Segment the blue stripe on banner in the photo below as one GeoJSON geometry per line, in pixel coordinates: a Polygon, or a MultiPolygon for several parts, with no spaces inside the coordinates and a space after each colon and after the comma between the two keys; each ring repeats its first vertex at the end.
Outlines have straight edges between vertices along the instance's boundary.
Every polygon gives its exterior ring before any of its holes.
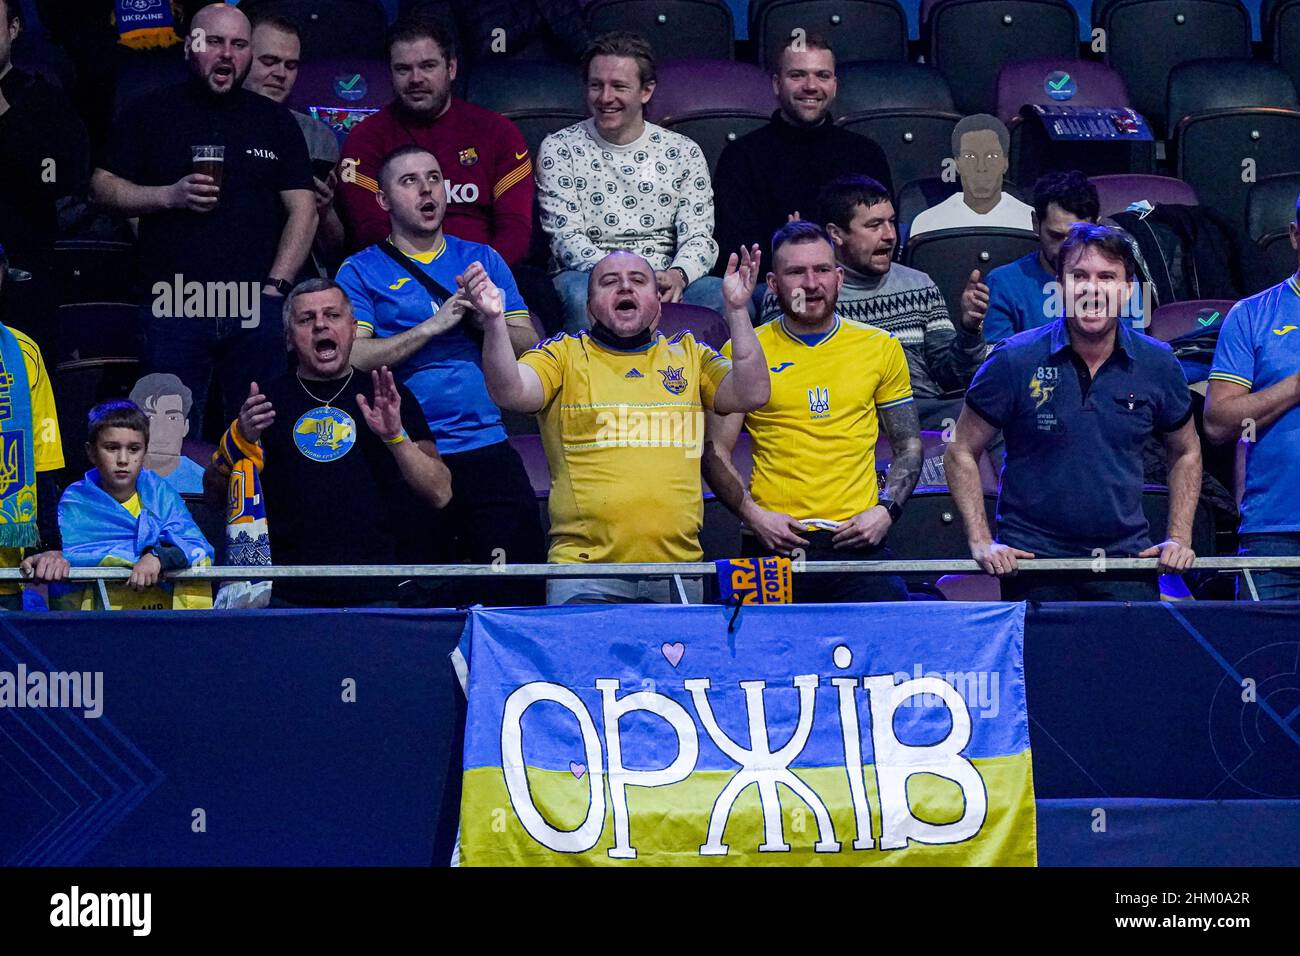
{"type": "MultiPolygon", "coordinates": [[[[871,705],[862,678],[888,674],[891,686],[923,676],[938,677],[962,695],[971,719],[971,741],[963,753],[970,759],[1020,754],[1029,748],[1022,660],[1024,604],[915,603],[905,604],[746,607],[734,634],[727,631],[732,608],[640,606],[474,610],[461,645],[471,671],[469,726],[501,728],[505,701],[524,684],[557,685],[577,697],[596,726],[603,726],[600,681],[617,680],[617,698],[643,691],[669,697],[699,721],[703,706],[711,710],[722,734],[747,747],[758,694],[770,745],[776,749],[797,735],[801,717],[812,704],[812,730],[791,767],[827,767],[845,760],[839,679],[857,678],[857,721],[863,731],[871,725],[871,705]],[[817,677],[816,689],[795,687],[806,675],[817,677]]],[[[566,770],[582,745],[578,715],[563,705],[544,698],[526,708],[521,718],[526,764],[540,769],[566,770]]],[[[658,716],[643,711],[627,715],[619,724],[625,761],[636,768],[664,767],[675,758],[675,736],[658,716]]],[[[916,746],[940,742],[953,729],[949,708],[934,690],[908,699],[895,713],[894,728],[900,742],[916,746]]],[[[465,768],[501,766],[501,737],[495,732],[467,736],[465,768]]],[[[736,765],[702,732],[697,770],[732,770],[736,765]]],[[[871,733],[861,733],[863,762],[872,763],[871,733]]]]}

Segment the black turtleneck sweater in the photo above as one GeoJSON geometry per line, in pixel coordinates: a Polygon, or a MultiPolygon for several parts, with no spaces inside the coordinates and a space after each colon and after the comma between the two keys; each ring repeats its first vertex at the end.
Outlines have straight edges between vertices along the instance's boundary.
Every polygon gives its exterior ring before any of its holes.
{"type": "Polygon", "coordinates": [[[823,186],[836,177],[857,173],[875,178],[892,192],[892,181],[885,153],[876,142],[859,134],[834,126],[828,118],[815,127],[795,126],[784,119],[778,109],[768,124],[725,146],[713,177],[716,224],[714,235],[720,252],[714,274],[723,275],[729,255],[743,245],[758,242],[763,252],[764,274],[770,264],[770,243],[773,233],[787,221],[789,214],[797,210],[803,219],[817,218],[817,196],[823,186]]]}

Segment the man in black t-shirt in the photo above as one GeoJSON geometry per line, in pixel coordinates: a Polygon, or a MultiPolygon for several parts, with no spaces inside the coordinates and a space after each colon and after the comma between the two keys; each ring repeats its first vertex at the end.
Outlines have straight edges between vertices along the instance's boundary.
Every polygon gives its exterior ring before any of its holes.
{"type": "MultiPolygon", "coordinates": [[[[285,334],[298,369],[264,384],[253,381],[234,425],[243,443],[261,443],[264,463],[260,474],[273,560],[279,565],[315,565],[421,563],[432,550],[415,536],[430,524],[422,515],[446,505],[451,496],[451,474],[442,462],[417,399],[384,367],[368,374],[350,365],[357,325],[346,293],[332,280],[312,279],[300,284],[287,297],[284,320],[285,334]]],[[[319,581],[275,581],[272,590],[274,604],[327,607],[391,604],[398,600],[396,581],[380,579],[330,579],[319,581]]],[[[205,478],[210,495],[224,498],[226,469],[214,463],[205,478]]]]}
{"type": "Polygon", "coordinates": [[[192,390],[191,434],[199,435],[214,367],[225,421],[235,413],[250,380],[273,378],[286,368],[277,319],[283,299],[301,273],[313,242],[317,221],[309,158],[302,132],[286,108],[240,87],[251,65],[250,25],[238,8],[216,3],[199,11],[185,44],[192,77],[183,84],[147,94],[128,108],[91,183],[95,200],[121,215],[139,218],[140,263],[144,282],[145,372],[173,372],[192,390]],[[196,147],[214,148],[206,167],[197,165],[196,147]]]}

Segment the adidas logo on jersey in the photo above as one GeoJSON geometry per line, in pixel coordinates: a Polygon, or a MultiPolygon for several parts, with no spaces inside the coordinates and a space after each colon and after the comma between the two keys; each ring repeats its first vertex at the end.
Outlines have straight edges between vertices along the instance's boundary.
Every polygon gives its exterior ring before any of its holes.
{"type": "Polygon", "coordinates": [[[625,374],[625,379],[635,379],[644,378],[644,375],[634,368],[625,374]]]}

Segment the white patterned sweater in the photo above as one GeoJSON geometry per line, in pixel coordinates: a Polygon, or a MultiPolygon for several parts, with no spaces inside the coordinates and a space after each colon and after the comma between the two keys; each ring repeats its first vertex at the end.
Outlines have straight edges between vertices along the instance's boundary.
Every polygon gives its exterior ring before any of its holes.
{"type": "Polygon", "coordinates": [[[588,271],[609,251],[626,248],[644,256],[656,271],[678,265],[692,282],[710,273],[719,252],[712,236],[714,224],[714,199],[707,162],[697,144],[688,138],[647,122],[642,136],[622,147],[605,141],[596,132],[590,119],[547,136],[538,151],[537,182],[542,226],[549,238],[553,271],[566,269],[588,271]]]}

